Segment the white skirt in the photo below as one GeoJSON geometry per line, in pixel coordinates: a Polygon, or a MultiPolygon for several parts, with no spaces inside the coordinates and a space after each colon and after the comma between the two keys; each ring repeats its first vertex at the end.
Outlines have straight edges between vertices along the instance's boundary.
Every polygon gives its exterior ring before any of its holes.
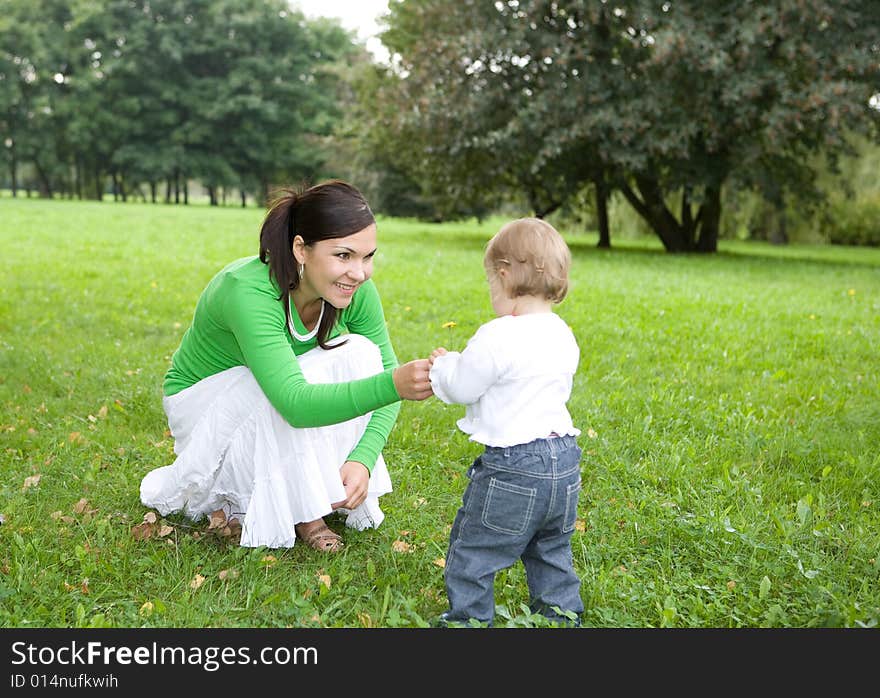
{"type": "MultiPolygon", "coordinates": [[[[241,546],[278,548],[294,546],[296,523],[312,521],[331,513],[333,503],[347,498],[339,470],[365,431],[371,413],[338,424],[311,428],[293,428],[271,405],[248,367],[238,366],[208,377],[163,401],[177,457],[173,464],[152,470],[142,479],[140,494],[142,503],[164,515],[179,511],[196,521],[221,508],[230,518],[238,517],[242,524],[241,546]]],[[[344,382],[373,375],[384,370],[378,346],[360,335],[345,335],[346,345],[328,351],[317,347],[298,357],[304,375],[310,383],[344,382]]],[[[346,525],[359,530],[377,527],[385,517],[378,504],[378,497],[392,491],[391,479],[381,453],[370,476],[367,499],[354,510],[336,509],[346,517],[346,525]]]]}

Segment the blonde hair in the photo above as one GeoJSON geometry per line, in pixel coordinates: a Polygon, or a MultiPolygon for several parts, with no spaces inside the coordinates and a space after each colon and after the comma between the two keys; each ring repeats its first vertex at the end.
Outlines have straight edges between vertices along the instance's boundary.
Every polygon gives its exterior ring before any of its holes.
{"type": "Polygon", "coordinates": [[[497,274],[502,268],[508,272],[500,277],[503,290],[512,298],[527,295],[542,297],[555,303],[561,302],[567,293],[571,256],[569,248],[562,237],[554,227],[545,221],[537,218],[521,218],[505,224],[488,243],[484,258],[484,265],[488,274],[497,274]]]}

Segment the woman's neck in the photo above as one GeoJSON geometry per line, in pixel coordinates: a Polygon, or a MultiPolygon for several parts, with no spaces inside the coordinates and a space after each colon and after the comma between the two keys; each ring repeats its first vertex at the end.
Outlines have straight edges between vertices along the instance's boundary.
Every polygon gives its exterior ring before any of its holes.
{"type": "Polygon", "coordinates": [[[320,297],[307,297],[305,292],[300,289],[295,289],[290,293],[291,300],[301,321],[307,330],[312,330],[317,322],[323,305],[323,299],[320,297]]]}

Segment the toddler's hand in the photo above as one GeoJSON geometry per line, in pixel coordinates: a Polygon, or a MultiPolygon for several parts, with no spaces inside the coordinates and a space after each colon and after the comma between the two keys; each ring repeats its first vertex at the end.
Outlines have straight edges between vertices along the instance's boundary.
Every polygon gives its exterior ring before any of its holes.
{"type": "Polygon", "coordinates": [[[431,353],[428,360],[430,365],[432,366],[435,359],[439,356],[441,356],[447,353],[446,349],[442,347],[438,347],[431,353]]]}

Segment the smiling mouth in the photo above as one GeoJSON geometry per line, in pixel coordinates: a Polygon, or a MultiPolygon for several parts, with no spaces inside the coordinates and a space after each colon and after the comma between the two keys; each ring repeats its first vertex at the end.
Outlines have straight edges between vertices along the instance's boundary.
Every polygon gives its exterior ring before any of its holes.
{"type": "Polygon", "coordinates": [[[352,292],[357,286],[357,284],[350,284],[352,285],[344,284],[339,282],[335,282],[335,286],[346,292],[352,292]]]}

